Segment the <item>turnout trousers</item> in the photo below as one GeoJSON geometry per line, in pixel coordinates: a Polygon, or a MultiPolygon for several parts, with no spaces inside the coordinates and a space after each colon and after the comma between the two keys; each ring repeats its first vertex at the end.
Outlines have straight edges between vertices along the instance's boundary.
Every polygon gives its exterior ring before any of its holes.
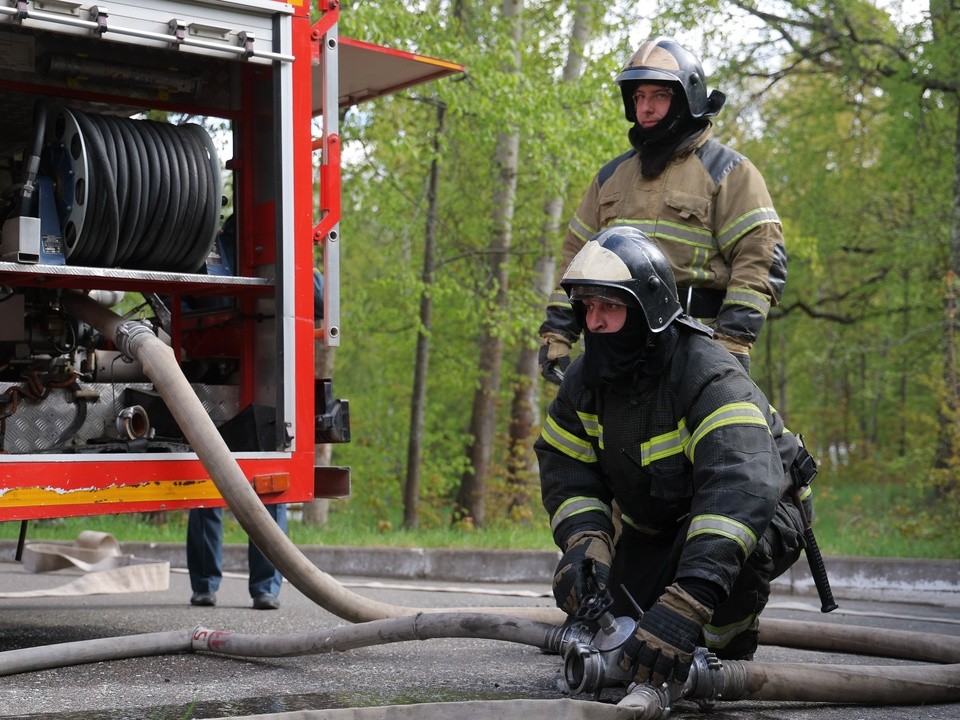
{"type": "MultiPolygon", "coordinates": [[[[798,511],[789,501],[781,500],[773,520],[742,567],[727,598],[716,607],[710,622],[703,627],[702,645],[722,659],[750,660],[758,645],[759,631],[758,617],[768,602],[771,581],[785,572],[798,559],[803,547],[802,523],[798,511]]],[[[615,601],[612,611],[618,616],[639,617],[637,606],[643,611],[648,610],[658,599],[666,587],[673,583],[685,542],[689,521],[688,517],[674,532],[664,531],[657,534],[646,534],[625,524],[617,539],[609,587],[615,601]]]]}

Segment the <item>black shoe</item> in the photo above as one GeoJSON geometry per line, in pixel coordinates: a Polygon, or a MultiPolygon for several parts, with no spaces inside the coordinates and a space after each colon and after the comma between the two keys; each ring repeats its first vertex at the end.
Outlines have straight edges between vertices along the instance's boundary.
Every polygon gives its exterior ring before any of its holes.
{"type": "Polygon", "coordinates": [[[198,606],[216,606],[216,594],[213,592],[194,592],[190,600],[191,605],[198,606]]]}
{"type": "Polygon", "coordinates": [[[274,595],[270,593],[262,593],[253,598],[253,608],[260,610],[274,610],[279,609],[280,605],[279,599],[274,595]]]}

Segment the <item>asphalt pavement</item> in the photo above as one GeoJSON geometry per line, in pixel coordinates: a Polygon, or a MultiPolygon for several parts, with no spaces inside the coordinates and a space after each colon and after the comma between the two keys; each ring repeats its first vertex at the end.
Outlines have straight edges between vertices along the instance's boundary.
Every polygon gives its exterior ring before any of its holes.
{"type": "MultiPolygon", "coordinates": [[[[418,717],[467,718],[489,717],[492,707],[499,717],[571,717],[595,698],[578,697],[573,707],[558,687],[563,660],[525,644],[455,637],[421,641],[379,642],[332,654],[277,658],[234,658],[188,651],[141,656],[14,674],[0,679],[0,718],[43,720],[145,720],[270,717],[284,720],[343,717],[391,717],[385,712],[360,709],[410,706],[418,717]]],[[[279,611],[253,611],[242,572],[228,572],[213,609],[189,606],[190,589],[179,546],[123,546],[124,553],[171,562],[168,589],[124,594],[0,598],[0,651],[149,633],[190,637],[197,627],[263,636],[321,633],[348,625],[285,582],[279,611]]],[[[356,594],[386,603],[417,608],[553,606],[549,583],[556,554],[398,549],[304,548],[306,556],[356,594]]],[[[802,568],[778,582],[764,618],[794,619],[815,624],[826,623],[911,631],[960,638],[960,561],[870,561],[853,558],[826,558],[840,609],[824,616],[802,568]]],[[[958,720],[960,704],[920,706],[905,698],[907,705],[874,707],[806,702],[719,702],[708,716],[722,720],[900,720],[958,720]]],[[[916,661],[846,655],[762,645],[754,662],[851,665],[918,665],[916,661]]],[[[0,543],[0,593],[57,587],[80,574],[72,570],[41,574],[29,573],[13,559],[13,543],[0,543]]],[[[245,547],[227,547],[226,566],[240,571],[245,563],[245,547]]],[[[673,707],[672,718],[705,717],[696,705],[682,702],[673,707]]],[[[612,706],[624,693],[621,687],[602,692],[599,702],[612,706]]]]}

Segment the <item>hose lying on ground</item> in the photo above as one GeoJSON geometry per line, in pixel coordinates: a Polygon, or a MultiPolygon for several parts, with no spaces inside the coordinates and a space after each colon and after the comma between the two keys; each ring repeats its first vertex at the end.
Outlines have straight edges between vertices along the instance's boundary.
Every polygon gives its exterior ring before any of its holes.
{"type": "MultiPolygon", "coordinates": [[[[951,636],[888,630],[879,632],[874,628],[770,619],[761,620],[762,644],[868,654],[950,664],[913,666],[895,665],[871,666],[788,664],[724,661],[722,700],[779,700],[890,705],[911,705],[960,702],[960,640],[951,636]]],[[[324,654],[395,642],[444,638],[478,638],[518,643],[557,653],[561,634],[555,625],[504,615],[462,612],[438,612],[411,615],[296,634],[267,636],[218,631],[200,627],[190,630],[142,634],[35,647],[0,653],[0,676],[116,659],[199,652],[236,657],[274,658],[324,654]]],[[[660,717],[662,709],[637,713],[637,717],[660,717]]]]}
{"type": "Polygon", "coordinates": [[[331,653],[394,642],[443,638],[473,638],[499,640],[549,649],[554,645],[558,628],[554,625],[511,616],[476,613],[439,612],[427,614],[421,613],[371,622],[341,626],[305,633],[269,636],[242,634],[197,627],[191,630],[151,633],[41,646],[0,653],[0,676],[102,661],[203,651],[238,657],[288,657],[331,653]]]}
{"type": "MultiPolygon", "coordinates": [[[[547,648],[548,628],[562,623],[566,616],[556,608],[497,607],[471,609],[469,613],[491,615],[483,620],[449,620],[450,610],[420,610],[373,601],[348,590],[313,565],[277,526],[257,496],[177,364],[174,353],[145,326],[124,322],[120,317],[80,293],[64,293],[64,307],[108,336],[115,338],[118,348],[141,364],[244,530],[277,568],[300,591],[318,605],[345,620],[364,623],[353,628],[335,628],[318,637],[285,638],[278,642],[325,653],[335,650],[341,636],[350,635],[349,647],[382,643],[388,640],[423,639],[424,628],[431,624],[422,613],[437,613],[437,627],[445,627],[450,622],[466,637],[481,637],[481,628],[498,625],[505,639],[547,648]],[[523,617],[539,621],[529,625],[520,623],[523,617]],[[391,617],[399,628],[408,628],[401,632],[389,625],[391,617]]],[[[762,624],[762,643],[822,649],[830,642],[833,649],[951,663],[942,667],[892,667],[768,666],[757,663],[731,663],[731,672],[738,671],[738,690],[724,688],[724,699],[778,699],[891,704],[916,704],[959,701],[960,693],[960,648],[938,636],[808,623],[791,624],[766,618],[762,624]]],[[[254,648],[265,651],[274,644],[268,639],[205,631],[198,640],[199,631],[189,634],[165,633],[97,641],[101,660],[110,650],[137,646],[137,655],[153,655],[199,649],[241,655],[254,648]],[[230,648],[246,648],[237,653],[229,652],[230,648]],[[198,648],[199,640],[210,644],[198,648]]],[[[56,665],[73,664],[63,646],[52,646],[56,665]]],[[[4,664],[10,653],[1,653],[0,668],[12,667],[4,664]]],[[[38,647],[11,653],[38,653],[38,647]]],[[[6,674],[25,670],[7,669],[6,674]]],[[[280,654],[296,654],[285,649],[280,654]]],[[[659,717],[651,711],[646,717],[659,717]]]]}

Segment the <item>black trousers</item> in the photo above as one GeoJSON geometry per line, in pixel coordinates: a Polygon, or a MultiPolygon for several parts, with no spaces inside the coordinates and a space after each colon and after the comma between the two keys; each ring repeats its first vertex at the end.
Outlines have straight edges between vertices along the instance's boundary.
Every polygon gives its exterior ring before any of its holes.
{"type": "MultiPolygon", "coordinates": [[[[768,602],[771,581],[786,571],[798,559],[803,548],[802,521],[796,508],[791,503],[781,500],[774,518],[741,569],[728,597],[716,607],[711,621],[705,626],[701,644],[717,654],[721,659],[751,659],[758,645],[758,617],[768,602]]],[[[689,519],[673,532],[651,537],[625,525],[617,541],[609,586],[614,599],[613,614],[639,617],[637,606],[644,611],[648,610],[675,579],[689,524],[689,519]]]]}

